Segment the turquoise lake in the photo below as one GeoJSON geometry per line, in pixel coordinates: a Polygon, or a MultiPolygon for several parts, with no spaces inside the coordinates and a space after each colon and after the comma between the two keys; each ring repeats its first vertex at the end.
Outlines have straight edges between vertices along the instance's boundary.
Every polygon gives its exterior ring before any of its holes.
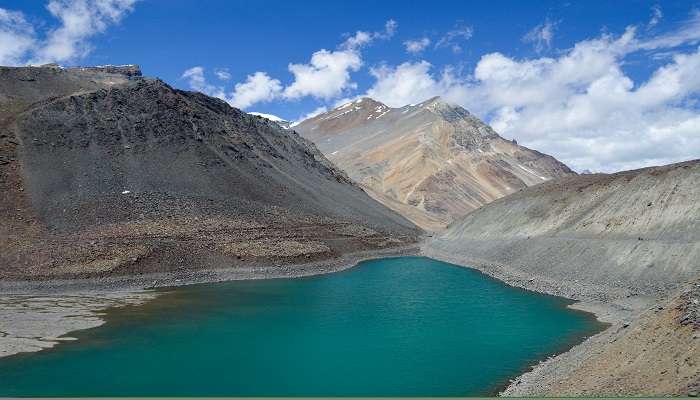
{"type": "Polygon", "coordinates": [[[48,350],[0,359],[0,396],[436,396],[492,395],[534,363],[566,349],[604,328],[591,314],[568,309],[566,300],[510,287],[477,271],[422,257],[400,257],[363,262],[354,268],[338,273],[304,278],[245,281],[197,285],[173,289],[146,305],[112,310],[101,327],[69,334],[80,339],[48,350]]]}

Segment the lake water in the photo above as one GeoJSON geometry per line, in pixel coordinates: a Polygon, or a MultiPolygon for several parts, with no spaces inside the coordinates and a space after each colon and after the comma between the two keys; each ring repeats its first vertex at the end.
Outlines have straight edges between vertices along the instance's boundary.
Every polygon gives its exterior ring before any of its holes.
{"type": "Polygon", "coordinates": [[[566,308],[566,300],[513,288],[475,271],[423,257],[403,257],[368,261],[344,272],[305,278],[231,282],[175,288],[145,306],[116,309],[109,313],[105,326],[70,334],[80,339],[49,350],[0,359],[0,395],[65,396],[300,396],[332,395],[337,396],[456,396],[493,394],[537,361],[564,350],[603,327],[591,315],[566,308]]]}

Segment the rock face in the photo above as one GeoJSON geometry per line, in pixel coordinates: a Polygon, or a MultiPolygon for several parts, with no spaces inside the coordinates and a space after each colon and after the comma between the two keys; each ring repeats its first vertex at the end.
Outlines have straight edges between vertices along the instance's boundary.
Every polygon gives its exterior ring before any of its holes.
{"type": "Polygon", "coordinates": [[[490,127],[462,108],[434,98],[420,104],[393,109],[370,98],[362,98],[302,122],[293,128],[303,136],[313,141],[326,156],[366,189],[370,195],[425,229],[441,230],[454,219],[498,198],[523,188],[554,178],[574,174],[569,168],[555,159],[502,138],[490,127]]]}
{"type": "Polygon", "coordinates": [[[0,175],[0,279],[30,279],[92,277],[220,267],[241,267],[263,262],[288,263],[332,258],[352,251],[384,248],[415,242],[421,230],[369,197],[326,159],[310,142],[270,121],[241,112],[222,101],[197,93],[175,90],[158,79],[141,78],[131,67],[62,69],[51,67],[0,68],[0,175]]]}
{"type": "Polygon", "coordinates": [[[117,66],[113,65],[108,65],[89,67],[78,67],[68,68],[69,71],[94,72],[99,73],[116,74],[123,75],[127,77],[142,77],[142,71],[138,65],[128,64],[130,65],[121,65],[117,66]]]}

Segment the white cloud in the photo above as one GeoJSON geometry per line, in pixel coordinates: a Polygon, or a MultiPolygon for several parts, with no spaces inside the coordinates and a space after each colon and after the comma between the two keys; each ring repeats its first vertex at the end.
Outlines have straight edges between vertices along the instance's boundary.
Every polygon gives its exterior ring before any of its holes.
{"type": "Polygon", "coordinates": [[[647,25],[647,29],[651,29],[659,23],[663,17],[663,13],[659,5],[656,5],[652,7],[651,12],[652,10],[652,15],[647,25]]]}
{"type": "Polygon", "coordinates": [[[191,89],[198,91],[213,97],[217,97],[226,100],[226,96],[223,87],[213,85],[208,83],[204,75],[204,68],[200,66],[196,66],[186,70],[182,75],[181,78],[187,80],[191,89]]]}
{"type": "Polygon", "coordinates": [[[223,81],[227,81],[231,79],[231,75],[227,68],[215,68],[214,73],[217,77],[218,79],[223,81]]]}
{"type": "Polygon", "coordinates": [[[461,52],[462,48],[459,42],[469,40],[473,35],[473,28],[465,25],[458,24],[454,29],[449,31],[440,39],[436,42],[435,47],[436,48],[450,47],[453,53],[457,54],[461,52]]]}
{"type": "Polygon", "coordinates": [[[354,50],[347,50],[329,51],[324,49],[313,53],[309,64],[290,64],[288,68],[294,76],[294,82],[285,88],[284,95],[290,99],[296,99],[305,96],[310,96],[327,100],[342,94],[345,90],[356,88],[356,84],[351,81],[350,72],[358,70],[362,64],[361,54],[354,50]]]}
{"type": "Polygon", "coordinates": [[[451,69],[435,72],[427,61],[374,68],[370,71],[377,80],[368,91],[368,95],[393,106],[419,102],[436,95],[440,95],[487,119],[506,138],[516,137],[520,143],[553,155],[578,170],[615,171],[700,157],[700,114],[697,103],[700,92],[700,47],[689,50],[673,49],[674,45],[694,43],[700,36],[691,34],[692,18],[678,30],[649,38],[638,37],[635,28],[629,28],[619,36],[604,34],[598,38],[582,41],[558,56],[518,60],[499,53],[491,53],[483,56],[469,75],[457,75],[451,69]],[[657,68],[649,78],[636,82],[624,72],[625,58],[632,53],[651,48],[659,50],[674,50],[674,55],[664,66],[657,68]]]}
{"type": "Polygon", "coordinates": [[[537,53],[550,49],[556,25],[547,19],[544,23],[537,25],[522,38],[522,41],[526,43],[532,43],[537,53]]]}
{"type": "Polygon", "coordinates": [[[674,47],[684,45],[692,45],[700,43],[700,11],[695,10],[692,14],[690,18],[683,22],[680,28],[654,37],[642,40],[638,45],[640,49],[649,50],[653,50],[674,47]]]}
{"type": "Polygon", "coordinates": [[[346,50],[357,50],[369,44],[378,39],[383,40],[387,40],[393,37],[398,27],[398,23],[395,20],[391,19],[385,23],[384,32],[374,32],[358,31],[353,35],[348,37],[340,46],[341,49],[346,50]]]}
{"type": "Polygon", "coordinates": [[[20,64],[24,57],[35,45],[35,33],[33,27],[25,20],[24,15],[20,12],[11,11],[0,8],[0,65],[15,65],[20,64]]]}
{"type": "Polygon", "coordinates": [[[394,67],[384,65],[370,70],[371,75],[375,77],[376,81],[374,85],[367,91],[367,96],[382,102],[392,107],[397,107],[412,103],[418,103],[437,94],[442,92],[443,88],[438,79],[433,78],[429,71],[432,65],[426,61],[419,62],[407,62],[394,67]]]}
{"type": "MultiPolygon", "coordinates": [[[[205,77],[203,67],[193,67],[183,73],[182,78],[187,80],[192,89],[223,99],[235,107],[246,108],[260,102],[271,101],[278,98],[294,100],[307,96],[328,101],[345,93],[350,90],[356,89],[357,85],[351,80],[351,72],[358,71],[363,64],[361,49],[376,40],[388,40],[394,35],[398,25],[395,20],[387,20],[382,32],[372,32],[358,31],[340,44],[337,50],[330,51],[323,48],[313,53],[308,63],[291,63],[287,66],[294,78],[291,84],[283,88],[280,80],[271,78],[267,73],[260,71],[248,76],[245,82],[236,84],[232,93],[226,93],[223,87],[210,84],[205,77]]],[[[213,72],[221,80],[226,81],[232,76],[226,69],[218,69],[213,72]]]]}
{"type": "Polygon", "coordinates": [[[124,16],[132,11],[136,0],[52,0],[47,5],[48,12],[60,22],[58,27],[47,31],[43,39],[36,36],[35,28],[28,24],[21,13],[0,9],[0,58],[0,63],[5,65],[38,64],[53,62],[61,63],[77,60],[87,55],[92,49],[89,39],[98,34],[105,32],[109,26],[119,23],[124,16]]]}
{"type": "Polygon", "coordinates": [[[267,102],[272,100],[279,96],[282,91],[282,86],[280,80],[273,79],[263,72],[257,72],[252,75],[248,75],[245,82],[236,84],[233,92],[229,101],[233,106],[244,109],[254,104],[261,102],[267,102]]]}
{"type": "Polygon", "coordinates": [[[412,54],[416,54],[420,53],[429,46],[431,42],[429,38],[425,37],[419,39],[413,40],[408,40],[403,43],[405,47],[407,52],[412,54]]]}
{"type": "Polygon", "coordinates": [[[227,94],[223,87],[211,84],[206,80],[204,67],[196,66],[185,71],[181,77],[187,81],[191,89],[201,92],[210,96],[219,98],[226,101],[233,106],[239,108],[244,109],[256,103],[270,101],[280,96],[282,90],[282,86],[279,80],[273,79],[263,72],[257,72],[251,75],[248,75],[246,81],[235,85],[233,92],[227,94]]]}
{"type": "Polygon", "coordinates": [[[357,31],[355,35],[351,36],[343,43],[341,47],[352,50],[362,47],[370,43],[374,40],[374,37],[371,33],[363,31],[357,31]]]}
{"type": "Polygon", "coordinates": [[[398,25],[396,21],[391,19],[386,22],[382,32],[374,32],[358,31],[341,43],[338,50],[332,51],[322,49],[313,53],[308,64],[289,64],[288,69],[294,76],[294,81],[284,89],[284,96],[288,99],[296,99],[306,96],[311,96],[318,99],[329,100],[356,88],[357,86],[351,79],[350,73],[358,71],[363,64],[361,49],[376,40],[387,40],[394,36],[398,25]]]}

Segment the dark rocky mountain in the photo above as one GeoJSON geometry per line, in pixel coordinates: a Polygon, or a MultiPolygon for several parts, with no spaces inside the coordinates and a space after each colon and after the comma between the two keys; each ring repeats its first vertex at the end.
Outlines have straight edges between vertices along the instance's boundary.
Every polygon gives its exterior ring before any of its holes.
{"type": "Polygon", "coordinates": [[[425,229],[440,230],[455,219],[489,202],[520,189],[554,178],[574,174],[570,169],[552,157],[527,148],[502,138],[490,127],[461,107],[447,103],[439,98],[434,98],[419,104],[392,108],[370,98],[362,98],[302,122],[294,127],[303,136],[313,141],[326,156],[366,189],[375,198],[425,229]]]}
{"type": "Polygon", "coordinates": [[[420,230],[403,218],[372,199],[329,162],[310,142],[270,121],[244,113],[213,97],[174,89],[157,79],[143,78],[136,66],[80,68],[43,67],[0,68],[0,235],[0,278],[4,280],[111,276],[222,267],[245,267],[265,263],[291,264],[333,258],[356,251],[383,249],[415,242],[420,230]]]}

